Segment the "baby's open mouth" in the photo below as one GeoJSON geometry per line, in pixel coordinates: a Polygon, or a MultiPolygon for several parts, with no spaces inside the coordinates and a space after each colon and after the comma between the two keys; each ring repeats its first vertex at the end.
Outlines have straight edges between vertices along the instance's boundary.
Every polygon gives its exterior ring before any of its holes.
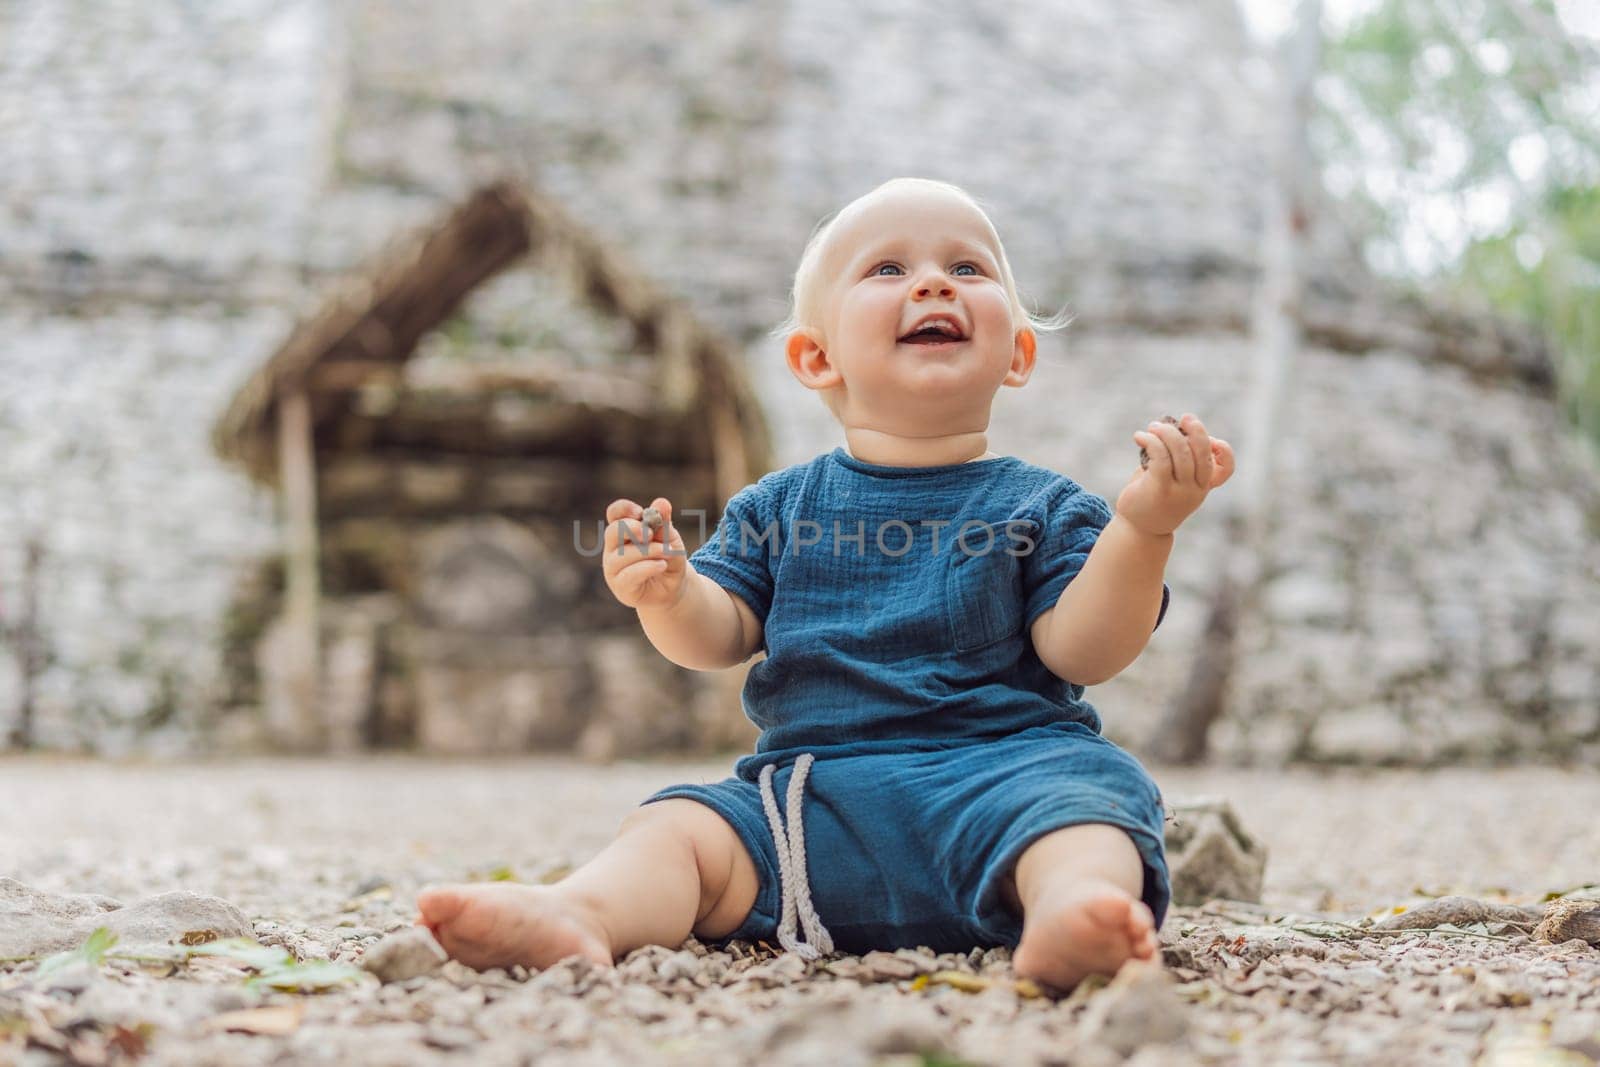
{"type": "Polygon", "coordinates": [[[942,345],[956,343],[967,339],[961,329],[950,322],[938,321],[926,324],[901,337],[898,343],[920,345],[942,345]]]}

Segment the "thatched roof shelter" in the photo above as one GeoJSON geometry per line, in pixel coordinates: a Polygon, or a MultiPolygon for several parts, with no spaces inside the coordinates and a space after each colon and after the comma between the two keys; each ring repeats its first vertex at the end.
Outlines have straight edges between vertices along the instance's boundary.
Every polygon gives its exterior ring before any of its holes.
{"type": "MultiPolygon", "coordinates": [[[[475,287],[527,255],[599,314],[618,317],[631,326],[642,349],[654,355],[654,414],[665,416],[699,415],[709,436],[720,501],[771,467],[767,423],[745,377],[734,346],[699,322],[683,302],[667,295],[551,201],[514,182],[500,181],[481,188],[433,229],[402,237],[394,246],[338,282],[316,313],[302,320],[273,355],[242,386],[213,430],[216,451],[264,484],[281,483],[278,420],[284,397],[304,391],[313,435],[347,411],[360,387],[395,379],[423,336],[448,318],[475,287]]],[[[502,366],[484,374],[485,386],[514,384],[526,390],[560,395],[585,375],[546,369],[521,374],[502,366]]],[[[589,388],[584,404],[598,404],[589,388]]]]}

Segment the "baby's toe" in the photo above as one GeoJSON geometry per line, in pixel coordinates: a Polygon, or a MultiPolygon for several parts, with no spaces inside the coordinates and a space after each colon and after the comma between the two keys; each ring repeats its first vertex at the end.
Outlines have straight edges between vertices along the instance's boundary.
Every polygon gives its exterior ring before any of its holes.
{"type": "Polygon", "coordinates": [[[433,928],[449,922],[458,916],[466,905],[466,896],[451,886],[426,887],[417,894],[416,905],[420,915],[420,923],[433,928]]]}

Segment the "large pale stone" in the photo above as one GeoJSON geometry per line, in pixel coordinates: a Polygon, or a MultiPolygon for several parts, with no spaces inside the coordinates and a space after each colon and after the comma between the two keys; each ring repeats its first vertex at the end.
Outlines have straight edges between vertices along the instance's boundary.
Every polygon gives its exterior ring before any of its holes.
{"type": "Polygon", "coordinates": [[[37,890],[9,878],[0,878],[0,957],[38,955],[73,948],[83,943],[96,927],[106,926],[117,935],[119,945],[167,944],[193,933],[209,933],[208,939],[252,936],[252,927],[239,908],[222,899],[188,891],[172,891],[126,906],[111,898],[95,894],[61,894],[37,890]]]}

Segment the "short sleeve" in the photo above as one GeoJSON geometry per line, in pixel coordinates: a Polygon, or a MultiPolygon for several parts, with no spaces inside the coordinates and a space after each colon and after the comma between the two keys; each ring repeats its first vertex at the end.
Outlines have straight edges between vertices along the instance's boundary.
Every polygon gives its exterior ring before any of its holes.
{"type": "MultiPolygon", "coordinates": [[[[1081,570],[1099,536],[1114,514],[1108,502],[1098,494],[1070,486],[1063,493],[1049,497],[1041,515],[1035,516],[1034,547],[1021,557],[1025,605],[1025,629],[1030,628],[1036,619],[1055,604],[1066,587],[1081,570]]],[[[1161,604],[1154,629],[1158,629],[1167,611],[1171,591],[1164,581],[1161,604]]]]}
{"type": "Polygon", "coordinates": [[[690,556],[688,562],[693,569],[744,600],[764,626],[770,609],[774,587],[771,555],[778,543],[776,536],[776,510],[767,484],[758,482],[742,489],[729,499],[721,518],[709,537],[690,556]]]}

